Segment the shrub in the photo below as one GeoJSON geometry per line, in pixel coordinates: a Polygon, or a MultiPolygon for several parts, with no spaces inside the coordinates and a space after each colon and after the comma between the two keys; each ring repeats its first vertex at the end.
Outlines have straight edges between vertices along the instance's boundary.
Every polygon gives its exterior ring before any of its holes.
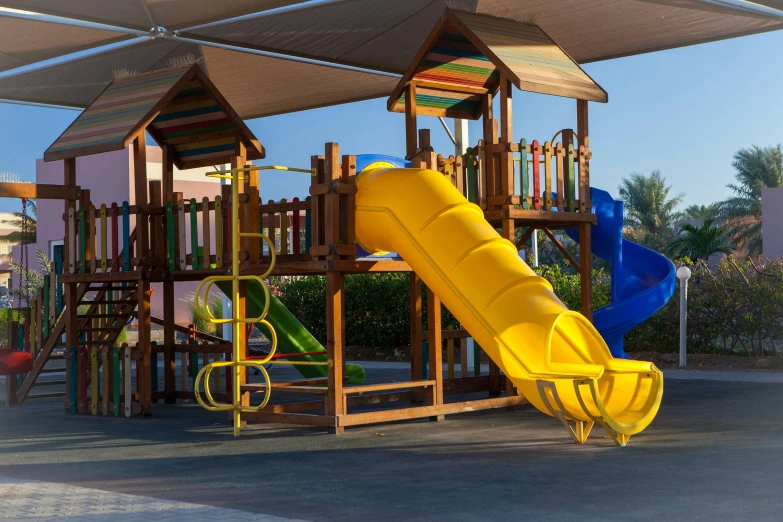
{"type": "MultiPolygon", "coordinates": [[[[213,335],[222,336],[222,325],[212,323],[207,320],[207,311],[201,299],[197,306],[194,302],[194,296],[192,293],[186,296],[185,300],[188,306],[191,323],[195,325],[198,331],[213,335]]],[[[222,299],[218,294],[210,293],[207,306],[213,318],[222,318],[222,299]]]]}

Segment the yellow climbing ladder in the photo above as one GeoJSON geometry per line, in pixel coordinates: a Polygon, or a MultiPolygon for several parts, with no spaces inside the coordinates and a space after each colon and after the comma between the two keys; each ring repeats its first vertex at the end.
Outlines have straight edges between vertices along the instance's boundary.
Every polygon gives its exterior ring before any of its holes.
{"type": "MultiPolygon", "coordinates": [[[[230,275],[215,275],[205,278],[198,286],[194,296],[195,309],[207,313],[205,319],[214,324],[231,324],[233,329],[233,352],[231,361],[217,361],[203,367],[196,377],[194,389],[196,399],[201,406],[209,411],[233,411],[234,436],[240,436],[241,413],[261,411],[267,404],[271,393],[271,381],[265,366],[269,364],[328,365],[332,362],[317,362],[301,361],[295,362],[274,360],[277,347],[277,335],[272,325],[266,319],[270,304],[270,290],[264,279],[273,272],[276,260],[275,245],[269,237],[261,233],[243,232],[239,230],[239,189],[240,173],[267,169],[311,172],[306,170],[275,166],[250,166],[208,173],[206,177],[211,177],[231,180],[231,245],[234,250],[230,275]],[[240,238],[256,238],[268,243],[270,256],[270,265],[263,275],[240,275],[238,250],[240,238]],[[270,333],[271,347],[267,356],[262,359],[247,360],[242,358],[236,340],[246,335],[243,324],[264,324],[270,333]],[[256,280],[264,290],[266,304],[259,317],[249,318],[238,317],[240,292],[240,281],[256,280]],[[262,376],[266,384],[264,398],[258,406],[241,405],[242,390],[240,384],[241,369],[253,366],[262,376]],[[215,318],[207,305],[211,287],[216,283],[231,281],[232,318],[215,318]],[[232,367],[232,404],[223,404],[215,401],[210,390],[210,377],[213,370],[232,367]],[[202,379],[204,383],[204,391],[207,401],[203,400],[200,393],[202,379]]],[[[243,174],[242,181],[247,181],[243,174]]]]}

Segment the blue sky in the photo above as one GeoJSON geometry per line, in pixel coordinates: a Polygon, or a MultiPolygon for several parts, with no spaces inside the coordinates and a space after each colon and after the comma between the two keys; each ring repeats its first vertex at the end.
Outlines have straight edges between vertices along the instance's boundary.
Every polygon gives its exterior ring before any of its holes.
{"type": "MultiPolygon", "coordinates": [[[[609,92],[609,104],[590,103],[590,129],[593,158],[591,165],[592,184],[615,195],[621,179],[633,172],[648,173],[659,168],[677,193],[685,193],[685,204],[704,204],[725,198],[729,193],[725,186],[733,180],[732,156],[738,149],[755,145],[774,145],[783,141],[783,100],[780,95],[783,78],[779,52],[783,47],[783,32],[776,32],[586,65],[587,72],[609,92]]],[[[309,156],[322,153],[326,141],[339,141],[344,154],[382,153],[402,156],[404,152],[404,116],[385,111],[385,98],[250,121],[251,127],[268,151],[268,163],[309,168],[309,156]]],[[[0,104],[0,171],[14,171],[26,180],[34,181],[35,161],[79,113],[71,111],[0,104]]],[[[574,100],[515,92],[514,105],[514,138],[548,140],[558,129],[576,126],[574,100]]],[[[309,180],[305,174],[262,173],[262,198],[271,199],[305,197],[309,180]]],[[[431,128],[435,148],[447,155],[454,150],[436,118],[420,118],[419,126],[431,128]]],[[[18,201],[0,199],[0,210],[18,210],[18,201]]],[[[480,137],[479,123],[470,122],[471,143],[480,137]]]]}

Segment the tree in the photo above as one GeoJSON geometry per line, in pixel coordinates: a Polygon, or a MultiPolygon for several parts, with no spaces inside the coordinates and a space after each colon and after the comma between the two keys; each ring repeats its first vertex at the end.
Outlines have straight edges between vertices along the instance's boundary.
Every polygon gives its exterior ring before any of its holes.
{"type": "Polygon", "coordinates": [[[651,248],[658,250],[664,247],[673,235],[673,223],[681,216],[676,210],[685,195],[679,194],[670,197],[671,187],[666,185],[666,178],[661,175],[660,171],[656,170],[648,176],[637,173],[631,174],[630,178],[624,178],[618,189],[621,198],[625,205],[625,225],[632,228],[628,231],[631,239],[651,248]]]}
{"type": "MultiPolygon", "coordinates": [[[[21,230],[24,220],[23,214],[20,212],[13,213],[14,218],[9,220],[2,220],[2,224],[20,229],[0,237],[0,242],[5,243],[18,244],[22,244],[23,240],[21,230]]],[[[36,211],[37,211],[35,199],[26,199],[27,213],[27,234],[26,243],[36,243],[36,211]]]]}
{"type": "Polygon", "coordinates": [[[714,220],[708,219],[701,226],[685,223],[680,225],[680,235],[671,242],[667,249],[667,254],[675,258],[689,258],[693,260],[707,260],[713,253],[723,253],[729,255],[734,248],[724,228],[714,224],[714,220]]]}
{"type": "Polygon", "coordinates": [[[49,275],[51,271],[51,263],[46,253],[41,248],[36,248],[35,253],[37,258],[39,271],[37,271],[33,268],[26,267],[16,262],[11,263],[11,271],[19,275],[20,283],[17,289],[13,293],[14,297],[19,297],[28,303],[35,299],[39,288],[43,287],[43,278],[49,275]]]}
{"type": "Polygon", "coordinates": [[[708,205],[691,205],[686,208],[683,213],[683,218],[685,219],[706,221],[711,220],[717,221],[721,215],[719,203],[712,203],[708,205]]]}
{"type": "Polygon", "coordinates": [[[726,226],[728,234],[739,247],[747,247],[750,256],[760,255],[762,251],[761,220],[761,189],[766,188],[783,187],[783,149],[778,145],[774,147],[761,148],[756,146],[738,151],[734,156],[733,166],[735,170],[736,183],[727,185],[735,195],[720,203],[721,213],[727,220],[726,226]]]}

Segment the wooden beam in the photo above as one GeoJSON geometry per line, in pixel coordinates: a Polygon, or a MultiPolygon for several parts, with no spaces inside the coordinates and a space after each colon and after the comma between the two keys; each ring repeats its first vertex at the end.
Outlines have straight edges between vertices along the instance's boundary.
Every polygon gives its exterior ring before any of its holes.
{"type": "Polygon", "coordinates": [[[408,84],[405,89],[405,120],[406,142],[406,154],[409,158],[415,155],[418,148],[417,141],[417,120],[416,89],[416,85],[408,84]]]}
{"type": "MultiPolygon", "coordinates": [[[[439,405],[443,404],[443,379],[442,346],[442,337],[441,304],[440,300],[431,289],[428,289],[427,297],[428,301],[428,356],[429,378],[435,381],[435,386],[429,389],[427,395],[427,404],[431,406],[439,405]]],[[[440,421],[444,420],[444,415],[436,415],[430,419],[436,421],[440,421]]]]}
{"type": "Polygon", "coordinates": [[[152,389],[151,380],[151,341],[150,336],[151,332],[150,315],[150,284],[148,280],[142,280],[138,282],[137,292],[138,332],[138,348],[142,356],[141,364],[142,368],[141,373],[142,378],[140,383],[137,384],[142,410],[142,415],[147,416],[151,416],[151,393],[152,389]]]}
{"type": "MultiPolygon", "coordinates": [[[[0,198],[26,198],[46,200],[74,200],[79,199],[80,187],[75,186],[75,176],[72,184],[64,185],[43,184],[16,182],[0,182],[0,198]]],[[[70,171],[69,166],[65,169],[70,171]]],[[[74,161],[69,162],[65,163],[74,163],[74,161]]]]}
{"type": "MultiPolygon", "coordinates": [[[[409,276],[410,318],[410,324],[411,354],[410,358],[411,366],[411,380],[422,380],[423,376],[422,342],[423,338],[422,315],[422,285],[421,280],[415,272],[411,272],[409,276]]],[[[422,397],[418,390],[413,390],[412,395],[414,402],[422,401],[422,397]]]]}
{"type": "MultiPolygon", "coordinates": [[[[147,191],[146,142],[146,136],[143,131],[133,141],[134,179],[134,192],[136,205],[143,205],[148,203],[147,191]]],[[[136,217],[137,243],[136,241],[138,257],[144,257],[149,255],[148,232],[148,217],[143,213],[138,213],[136,217]]]]}
{"type": "Polygon", "coordinates": [[[580,265],[571,255],[564,246],[548,228],[544,227],[542,229],[544,232],[555,245],[574,268],[578,271],[580,271],[580,265]]]}

